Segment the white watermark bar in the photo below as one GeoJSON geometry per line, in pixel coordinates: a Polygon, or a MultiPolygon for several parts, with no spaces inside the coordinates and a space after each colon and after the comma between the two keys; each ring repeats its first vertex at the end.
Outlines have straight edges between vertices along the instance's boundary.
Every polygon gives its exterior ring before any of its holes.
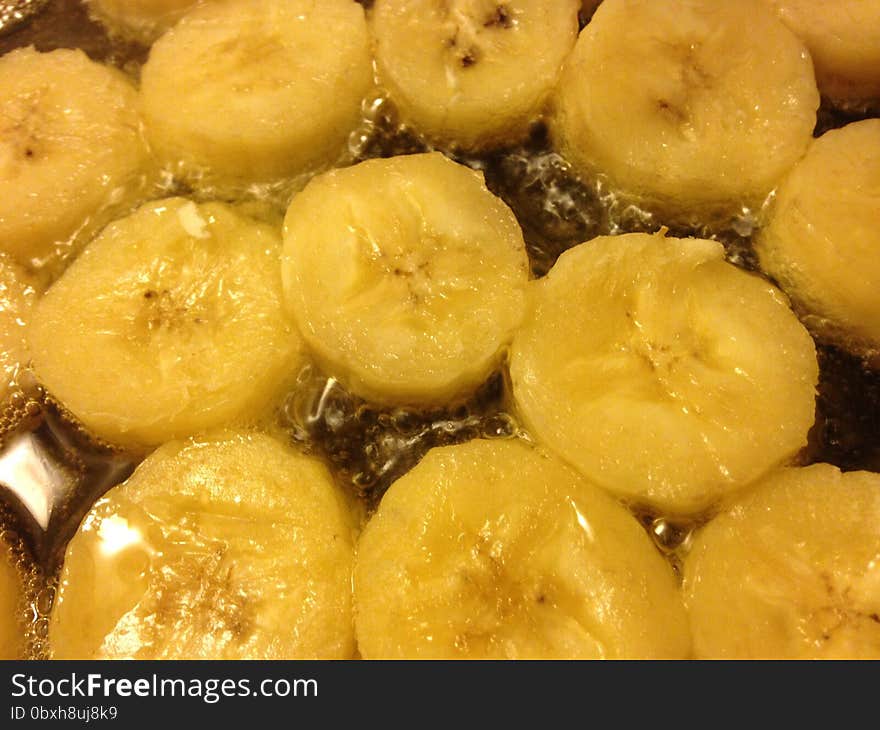
{"type": "Polygon", "coordinates": [[[246,677],[237,679],[208,677],[204,679],[198,677],[184,678],[153,675],[135,678],[107,676],[99,672],[85,674],[76,672],[59,678],[39,677],[22,671],[11,676],[11,698],[45,699],[92,698],[118,699],[134,697],[147,698],[186,697],[199,699],[208,704],[214,704],[225,698],[318,697],[318,681],[313,678],[266,678],[255,682],[246,677]]]}
{"type": "Polygon", "coordinates": [[[809,707],[812,719],[823,717],[819,698],[837,708],[858,706],[860,700],[874,701],[876,662],[678,662],[658,661],[596,662],[518,661],[140,661],[128,662],[68,661],[0,662],[0,730],[36,722],[62,723],[66,726],[114,725],[124,728],[150,727],[157,730],[197,723],[194,730],[203,730],[210,723],[242,730],[254,730],[258,726],[330,729],[357,722],[356,728],[396,726],[465,730],[485,724],[487,730],[510,727],[556,727],[564,723],[604,728],[653,727],[663,720],[684,723],[724,718],[726,724],[750,722],[772,707],[784,707],[789,721],[794,707],[809,707]]]}

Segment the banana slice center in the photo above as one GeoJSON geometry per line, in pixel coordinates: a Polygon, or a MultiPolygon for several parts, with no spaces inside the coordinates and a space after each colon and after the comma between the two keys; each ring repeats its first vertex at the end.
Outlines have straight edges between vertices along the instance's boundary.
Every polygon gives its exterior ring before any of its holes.
{"type": "Polygon", "coordinates": [[[123,520],[109,515],[97,525],[101,548],[96,555],[104,555],[129,587],[129,610],[118,617],[101,650],[109,656],[134,656],[147,649],[161,657],[171,636],[175,652],[186,646],[189,654],[220,653],[225,646],[246,644],[257,633],[260,604],[244,588],[246,582],[237,566],[235,542],[241,543],[241,537],[230,540],[208,535],[227,533],[234,536],[240,528],[237,519],[191,510],[178,519],[163,519],[139,508],[132,508],[135,519],[123,520]]]}
{"type": "Polygon", "coordinates": [[[222,299],[222,276],[210,271],[203,280],[160,283],[161,279],[154,284],[149,284],[143,289],[142,300],[135,318],[136,326],[132,331],[139,342],[144,344],[155,343],[157,339],[170,335],[192,334],[202,327],[218,321],[222,318],[217,310],[222,299]]]}
{"type": "Polygon", "coordinates": [[[872,633],[880,640],[880,607],[861,595],[859,582],[843,581],[827,570],[820,570],[817,577],[821,599],[803,604],[804,619],[801,624],[801,630],[805,637],[817,648],[850,645],[857,646],[865,643],[866,631],[872,633]]]}
{"type": "Polygon", "coordinates": [[[446,1],[441,4],[441,24],[446,54],[447,84],[454,89],[458,85],[457,78],[458,74],[477,65],[498,42],[498,33],[516,28],[518,24],[516,13],[508,4],[490,0],[460,0],[453,2],[446,1]]]}
{"type": "Polygon", "coordinates": [[[659,41],[667,50],[658,57],[667,59],[673,66],[673,72],[666,77],[670,82],[668,87],[657,94],[656,104],[662,118],[678,130],[682,137],[689,141],[696,141],[698,133],[699,113],[716,92],[716,80],[703,60],[705,53],[701,42],[694,41],[684,45],[659,41]]]}
{"type": "Polygon", "coordinates": [[[43,93],[38,90],[10,100],[0,111],[0,175],[8,179],[15,179],[27,165],[40,159],[46,151],[43,142],[38,135],[40,110],[43,93]]]}
{"type": "Polygon", "coordinates": [[[560,550],[581,550],[586,539],[577,508],[572,501],[570,512],[567,505],[560,505],[558,518],[551,523],[516,509],[487,521],[477,532],[471,532],[460,524],[461,562],[453,573],[460,589],[453,594],[464,598],[469,608],[467,621],[461,626],[453,641],[456,650],[480,656],[519,656],[524,650],[565,654],[558,642],[579,644],[581,652],[600,657],[604,652],[601,629],[580,606],[584,597],[550,567],[556,564],[560,550]]]}

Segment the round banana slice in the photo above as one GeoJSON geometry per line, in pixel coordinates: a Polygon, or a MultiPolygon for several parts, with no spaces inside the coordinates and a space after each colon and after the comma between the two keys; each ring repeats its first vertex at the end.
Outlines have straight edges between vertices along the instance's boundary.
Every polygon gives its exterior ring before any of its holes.
{"type": "Polygon", "coordinates": [[[27,363],[29,359],[27,340],[27,328],[29,324],[32,309],[37,297],[37,288],[29,275],[7,257],[0,255],[0,405],[4,402],[19,367],[27,363]]]}
{"type": "Polygon", "coordinates": [[[0,249],[25,263],[38,263],[79,232],[83,238],[109,219],[109,214],[124,207],[144,191],[149,180],[150,156],[143,138],[135,88],[120,72],[89,60],[82,51],[62,49],[43,54],[30,47],[12,51],[0,57],[0,249]]]}
{"type": "Polygon", "coordinates": [[[714,0],[604,0],[581,35],[562,72],[554,121],[555,141],[575,167],[586,174],[606,174],[615,188],[673,216],[693,216],[699,211],[727,211],[743,205],[760,205],[778,179],[802,156],[810,140],[820,101],[806,47],[758,0],[723,2],[714,0]]]}
{"type": "Polygon", "coordinates": [[[698,658],[869,658],[880,659],[880,474],[865,472],[842,473],[834,466],[819,464],[805,468],[785,469],[766,478],[740,502],[716,518],[698,533],[685,563],[684,589],[698,658]]]}
{"type": "Polygon", "coordinates": [[[522,318],[529,263],[522,235],[511,209],[487,190],[481,175],[436,153],[368,161],[314,178],[294,199],[285,217],[283,272],[286,301],[304,337],[328,370],[354,392],[377,401],[422,404],[446,401],[478,386],[500,362],[503,350],[522,318]]]}
{"type": "Polygon", "coordinates": [[[371,28],[374,38],[378,77],[399,109],[403,118],[431,139],[468,148],[515,141],[526,136],[530,123],[541,115],[546,100],[556,83],[563,61],[577,40],[579,0],[429,0],[377,0],[371,14],[371,28]]]}
{"type": "MultiPolygon", "coordinates": [[[[145,45],[150,45],[167,30],[177,22],[190,10],[198,4],[199,0],[86,0],[91,15],[105,26],[112,33],[126,38],[130,38],[145,45]]],[[[208,3],[211,0],[201,0],[208,3]]]]}
{"type": "Polygon", "coordinates": [[[806,325],[821,338],[835,342],[859,353],[880,356],[880,179],[880,119],[869,119],[827,132],[813,142],[807,154],[778,188],[766,227],[759,232],[755,245],[762,268],[777,280],[803,314],[806,325]]]}
{"type": "Polygon", "coordinates": [[[354,652],[351,602],[352,522],[326,468],[315,459],[297,453],[266,436],[230,433],[206,442],[174,442],[164,445],[139,466],[132,477],[96,503],[67,547],[59,591],[50,620],[50,644],[55,659],[253,659],[350,658],[354,652]]]}
{"type": "Polygon", "coordinates": [[[363,8],[352,0],[219,0],[190,12],[155,44],[142,71],[141,101],[150,139],[163,160],[192,185],[239,190],[253,183],[266,183],[306,173],[329,164],[339,157],[361,116],[361,103],[373,84],[370,46],[363,8]]]}
{"type": "Polygon", "coordinates": [[[725,262],[722,244],[708,240],[666,238],[662,235],[633,234],[598,238],[563,253],[547,277],[532,284],[531,312],[513,342],[510,367],[515,401],[530,431],[596,483],[629,501],[668,513],[687,514],[703,510],[729,491],[749,483],[805,446],[814,417],[818,367],[813,341],[789,307],[785,296],[764,280],[725,262]]]}
{"type": "Polygon", "coordinates": [[[24,654],[23,638],[24,622],[24,588],[21,574],[15,562],[14,556],[9,546],[0,537],[0,660],[13,660],[22,659],[24,654]]]}
{"type": "Polygon", "coordinates": [[[690,652],[689,632],[676,578],[637,521],[622,507],[559,462],[542,455],[521,441],[474,441],[463,445],[434,449],[414,469],[391,486],[358,543],[355,573],[355,622],[359,649],[365,658],[685,658],[690,652]]]}
{"type": "Polygon", "coordinates": [[[835,103],[850,106],[863,106],[866,102],[876,107],[880,102],[880,1],[871,0],[767,0],[776,11],[782,22],[804,42],[811,55],[820,92],[835,103]]]}
{"type": "Polygon", "coordinates": [[[274,228],[242,217],[218,202],[200,205],[177,197],[147,204],[132,215],[108,226],[44,295],[35,310],[29,337],[35,374],[48,390],[93,432],[107,440],[125,445],[146,446],[185,436],[234,420],[242,421],[258,417],[294,369],[300,340],[283,310],[280,271],[280,237],[274,228]]]}

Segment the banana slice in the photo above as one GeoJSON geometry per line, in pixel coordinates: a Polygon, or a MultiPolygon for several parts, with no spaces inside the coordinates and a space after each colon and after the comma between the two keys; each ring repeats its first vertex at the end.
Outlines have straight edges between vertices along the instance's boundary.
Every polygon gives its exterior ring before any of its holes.
{"type": "MultiPolygon", "coordinates": [[[[176,23],[189,11],[198,4],[199,0],[86,0],[91,15],[105,26],[112,33],[125,38],[129,38],[148,46],[176,23]]],[[[200,0],[204,3],[211,0],[200,0]]]]}
{"type": "Polygon", "coordinates": [[[819,100],[809,55],[801,43],[760,0],[725,2],[714,0],[605,0],[582,33],[561,75],[553,128],[556,143],[577,169],[586,174],[605,173],[615,188],[673,217],[701,215],[761,204],[776,182],[804,153],[814,128],[819,100]]]}
{"type": "Polygon", "coordinates": [[[880,119],[869,119],[827,132],[814,142],[806,155],[779,187],[766,227],[759,232],[755,245],[762,268],[777,280],[804,315],[804,321],[820,338],[838,343],[853,351],[880,359],[880,230],[880,119]]]}
{"type": "Polygon", "coordinates": [[[142,71],[141,100],[150,139],[164,161],[191,184],[239,191],[250,184],[273,182],[331,164],[343,152],[349,135],[361,118],[361,103],[373,83],[368,33],[363,8],[352,0],[221,0],[195,9],[156,42],[142,71]]]}
{"type": "Polygon", "coordinates": [[[371,28],[374,38],[378,79],[388,90],[405,120],[435,141],[470,148],[515,141],[526,136],[530,123],[539,117],[560,72],[561,65],[577,39],[580,0],[442,0],[376,0],[371,17],[371,28]]]}
{"type": "Polygon", "coordinates": [[[199,205],[178,197],[147,204],[132,215],[108,226],[45,294],[35,309],[30,335],[34,372],[47,389],[93,432],[109,441],[132,446],[154,445],[235,420],[255,419],[296,369],[299,338],[283,310],[279,261],[281,236],[271,227],[239,216],[221,203],[199,205]]]}
{"type": "Polygon", "coordinates": [[[4,402],[20,367],[28,362],[27,329],[30,319],[32,309],[37,297],[37,285],[28,274],[7,257],[0,255],[0,405],[4,402]]]}
{"type": "Polygon", "coordinates": [[[868,103],[876,108],[880,102],[880,1],[870,0],[767,0],[776,11],[782,22],[804,42],[811,54],[820,91],[833,102],[847,106],[861,107],[868,103]]]}
{"type": "Polygon", "coordinates": [[[515,401],[529,429],[594,482],[630,501],[668,513],[687,514],[705,509],[727,492],[749,483],[805,446],[814,415],[818,367],[813,341],[788,306],[786,298],[767,282],[724,261],[722,244],[712,241],[633,234],[598,238],[563,253],[547,277],[532,284],[531,312],[513,342],[510,367],[515,401]]]}
{"type": "Polygon", "coordinates": [[[675,576],[635,519],[623,508],[555,460],[542,455],[520,441],[474,441],[463,445],[434,449],[414,469],[391,486],[358,543],[355,573],[355,621],[359,649],[365,658],[685,658],[690,652],[690,636],[675,576]]]}
{"type": "Polygon", "coordinates": [[[205,442],[172,442],[155,451],[124,484],[112,490],[93,507],[67,548],[58,597],[52,612],[49,636],[54,658],[237,659],[350,658],[354,652],[351,603],[352,523],[327,469],[316,460],[297,453],[266,436],[229,433],[205,442]]]}
{"type": "Polygon", "coordinates": [[[478,386],[500,362],[503,349],[522,318],[529,265],[521,232],[512,211],[486,189],[482,176],[435,153],[368,161],[318,177],[294,198],[285,218],[283,273],[286,301],[304,337],[328,369],[354,392],[377,401],[419,404],[444,402],[478,386]]]}
{"type": "Polygon", "coordinates": [[[14,555],[8,545],[0,537],[0,660],[15,660],[24,658],[23,634],[24,624],[24,589],[21,574],[15,563],[14,555]]]}
{"type": "Polygon", "coordinates": [[[716,518],[697,534],[685,563],[684,590],[690,613],[696,655],[705,658],[880,658],[880,475],[867,472],[842,473],[834,466],[819,464],[807,468],[782,470],[764,480],[740,502],[716,518]]]}
{"type": "Polygon", "coordinates": [[[25,263],[38,263],[78,233],[82,239],[139,196],[151,181],[149,153],[143,138],[135,88],[120,72],[92,61],[80,50],[57,50],[42,54],[31,47],[15,50],[0,57],[0,249],[25,263]]]}

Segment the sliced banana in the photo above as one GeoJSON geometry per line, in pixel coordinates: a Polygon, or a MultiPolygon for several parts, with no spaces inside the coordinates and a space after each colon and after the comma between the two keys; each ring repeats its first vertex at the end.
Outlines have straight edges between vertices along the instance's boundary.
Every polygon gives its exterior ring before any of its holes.
{"type": "Polygon", "coordinates": [[[81,240],[142,194],[151,180],[149,152],[143,138],[135,88],[120,72],[89,60],[82,51],[61,49],[43,54],[30,47],[12,51],[0,57],[0,249],[24,263],[38,263],[66,244],[79,232],[81,240]]]}
{"type": "Polygon", "coordinates": [[[779,187],[766,227],[759,232],[755,245],[762,268],[777,280],[803,314],[805,323],[818,336],[880,361],[880,188],[880,119],[869,119],[827,132],[812,143],[808,153],[779,187]]]}
{"type": "Polygon", "coordinates": [[[691,649],[689,632],[675,576],[635,519],[622,507],[561,464],[519,441],[474,441],[463,445],[434,449],[414,469],[391,486],[358,543],[355,573],[355,621],[359,650],[365,658],[685,658],[691,649]]]}
{"type": "Polygon", "coordinates": [[[333,163],[344,150],[349,135],[360,119],[362,101],[373,84],[368,33],[362,7],[352,0],[220,0],[195,9],[155,43],[142,72],[141,101],[150,139],[164,161],[190,184],[239,192],[249,185],[293,177],[333,163]]]}
{"type": "Polygon", "coordinates": [[[172,442],[155,451],[124,484],[113,489],[93,507],[68,546],[50,625],[50,643],[55,659],[251,659],[350,658],[354,652],[351,600],[352,522],[326,468],[315,459],[297,453],[267,436],[229,433],[205,442],[172,442]]]}
{"type": "Polygon", "coordinates": [[[145,45],[151,44],[200,2],[208,2],[212,0],[86,0],[91,15],[108,28],[109,32],[126,38],[130,38],[145,45]]]}
{"type": "Polygon", "coordinates": [[[27,340],[27,332],[33,307],[37,297],[37,284],[28,273],[7,257],[0,255],[0,405],[4,402],[11,386],[20,367],[27,364],[29,359],[27,340]]]}
{"type": "Polygon", "coordinates": [[[842,473],[834,466],[819,464],[804,468],[783,470],[765,479],[741,501],[716,518],[697,534],[685,563],[684,589],[698,658],[880,658],[880,474],[865,472],[842,473]]]}
{"type": "Polygon", "coordinates": [[[108,226],[45,294],[35,309],[29,338],[35,375],[56,398],[99,437],[122,445],[150,446],[229,422],[256,419],[295,369],[300,340],[283,310],[280,270],[280,237],[274,228],[242,217],[220,203],[198,205],[179,197],[147,204],[132,215],[108,226]]]}
{"type": "Polygon", "coordinates": [[[510,368],[515,402],[531,432],[598,484],[625,499],[666,513],[689,514],[705,509],[729,491],[749,483],[805,446],[814,415],[818,368],[813,341],[789,307],[785,296],[765,281],[724,261],[722,244],[709,240],[666,238],[662,235],[631,234],[617,237],[600,237],[564,252],[546,278],[532,283],[531,310],[512,344],[510,368]]]}
{"type": "Polygon", "coordinates": [[[444,0],[377,0],[371,13],[378,79],[388,90],[405,120],[434,141],[471,148],[518,140],[526,136],[530,123],[540,116],[548,96],[557,81],[561,66],[577,39],[579,0],[444,0]]]}
{"type": "Polygon", "coordinates": [[[24,588],[22,578],[10,547],[0,537],[0,660],[15,660],[24,658],[24,648],[23,635],[25,619],[24,610],[24,588]]]}
{"type": "Polygon", "coordinates": [[[808,47],[814,64],[819,88],[823,95],[838,104],[849,106],[863,106],[867,104],[880,108],[880,1],[872,0],[767,0],[776,11],[779,17],[808,47]]]}
{"type": "Polygon", "coordinates": [[[304,337],[327,369],[356,393],[378,401],[422,404],[446,401],[478,386],[500,362],[503,350],[522,318],[529,265],[521,232],[510,209],[487,190],[481,175],[436,153],[369,161],[317,177],[294,199],[285,217],[283,273],[286,301],[304,337]]]}
{"type": "Polygon", "coordinates": [[[676,217],[690,217],[760,205],[775,183],[804,153],[814,128],[819,100],[809,55],[800,41],[777,20],[761,0],[722,2],[715,0],[605,0],[581,34],[560,78],[553,129],[556,143],[578,170],[587,175],[604,174],[618,191],[638,199],[646,206],[676,217]]]}

